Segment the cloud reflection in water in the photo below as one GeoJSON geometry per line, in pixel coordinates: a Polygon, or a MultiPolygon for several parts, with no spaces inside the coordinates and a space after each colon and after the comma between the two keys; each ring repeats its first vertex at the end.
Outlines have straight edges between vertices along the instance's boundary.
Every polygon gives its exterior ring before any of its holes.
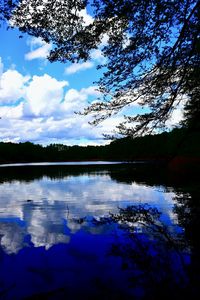
{"type": "Polygon", "coordinates": [[[11,182],[5,182],[0,185],[0,193],[1,197],[0,206],[0,226],[1,244],[4,250],[8,253],[16,253],[25,246],[33,245],[36,247],[43,246],[47,249],[55,244],[62,243],[69,243],[71,236],[81,229],[89,230],[94,233],[94,228],[85,228],[88,226],[84,222],[80,223],[76,222],[77,218],[83,218],[86,216],[100,216],[107,215],[111,212],[116,212],[119,207],[124,207],[131,204],[145,203],[149,203],[159,208],[164,214],[167,222],[173,222],[174,216],[172,211],[174,192],[165,192],[163,187],[157,188],[134,182],[132,184],[120,183],[112,180],[109,174],[100,174],[84,174],[77,176],[69,176],[62,178],[57,178],[51,179],[46,176],[40,179],[27,182],[15,180],[11,182]],[[27,235],[30,239],[27,243],[27,235]]]}

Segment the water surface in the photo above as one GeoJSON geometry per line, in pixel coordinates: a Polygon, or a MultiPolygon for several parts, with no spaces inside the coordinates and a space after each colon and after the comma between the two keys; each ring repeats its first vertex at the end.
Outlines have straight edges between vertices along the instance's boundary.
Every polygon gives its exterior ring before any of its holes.
{"type": "Polygon", "coordinates": [[[125,164],[125,162],[115,161],[71,161],[67,162],[43,162],[25,163],[14,163],[4,164],[0,164],[0,168],[3,167],[16,167],[37,166],[80,166],[97,165],[106,165],[123,164],[121,163],[125,164]]]}
{"type": "Polygon", "coordinates": [[[177,297],[187,292],[195,297],[196,293],[196,285],[190,277],[189,269],[193,271],[193,259],[196,266],[199,261],[197,251],[199,245],[196,238],[190,236],[191,222],[197,222],[195,214],[190,214],[192,198],[196,196],[196,189],[184,190],[185,186],[170,179],[157,170],[142,170],[135,165],[119,164],[107,165],[103,163],[95,165],[86,165],[26,165],[11,167],[5,167],[0,170],[0,233],[1,241],[0,256],[1,260],[0,269],[0,295],[5,299],[128,299],[152,299],[159,298],[162,289],[176,288],[177,297]],[[132,207],[128,215],[126,209],[132,207]],[[163,287],[158,289],[158,284],[163,287]]]}

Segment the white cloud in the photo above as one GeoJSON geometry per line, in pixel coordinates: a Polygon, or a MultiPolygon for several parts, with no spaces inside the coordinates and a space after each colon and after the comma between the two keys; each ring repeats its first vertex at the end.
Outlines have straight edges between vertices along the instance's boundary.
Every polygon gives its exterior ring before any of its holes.
{"type": "Polygon", "coordinates": [[[91,95],[91,97],[96,97],[100,95],[100,94],[97,90],[97,86],[89,86],[91,87],[84,88],[79,91],[75,89],[69,89],[66,93],[64,102],[62,103],[63,107],[63,111],[64,109],[68,114],[73,112],[82,110],[84,107],[88,106],[88,99],[91,95]]]}
{"type": "Polygon", "coordinates": [[[39,37],[31,37],[31,38],[27,40],[27,44],[31,47],[32,50],[34,47],[38,47],[43,45],[44,44],[46,43],[39,37]]]}
{"type": "Polygon", "coordinates": [[[106,58],[105,57],[100,49],[94,49],[96,50],[92,50],[90,56],[92,60],[96,61],[101,64],[104,64],[106,62],[106,58]]]}
{"type": "Polygon", "coordinates": [[[183,120],[183,116],[184,112],[182,104],[181,106],[180,106],[175,109],[174,110],[170,118],[166,123],[166,124],[168,127],[172,127],[179,124],[180,121],[183,120]]]}
{"type": "Polygon", "coordinates": [[[2,61],[2,60],[0,56],[0,92],[2,88],[2,84],[1,79],[2,81],[3,67],[4,67],[2,61]]]}
{"type": "Polygon", "coordinates": [[[26,60],[41,59],[46,59],[48,55],[50,50],[51,50],[51,46],[48,44],[47,44],[37,49],[27,53],[26,55],[25,53],[25,58],[26,60]]]}
{"type": "Polygon", "coordinates": [[[106,45],[107,45],[109,37],[105,34],[106,35],[103,35],[101,43],[98,49],[94,49],[90,51],[90,58],[92,59],[82,63],[74,63],[69,66],[70,67],[65,68],[64,74],[68,75],[77,73],[94,67],[96,63],[100,64],[105,64],[107,60],[106,61],[106,57],[103,55],[102,48],[106,45]]]}
{"type": "Polygon", "coordinates": [[[42,76],[33,76],[29,83],[25,88],[24,94],[25,100],[16,106],[5,107],[1,106],[0,109],[1,122],[0,131],[1,140],[5,142],[11,141],[14,142],[23,142],[28,140],[32,142],[45,144],[54,143],[62,143],[70,145],[77,144],[101,144],[105,142],[102,137],[103,128],[92,128],[88,123],[91,117],[85,117],[74,114],[74,111],[82,109],[88,104],[90,97],[94,98],[99,95],[99,93],[94,85],[80,90],[70,89],[63,95],[63,90],[67,85],[67,81],[59,81],[46,74],[42,76]]]}
{"type": "MultiPolygon", "coordinates": [[[[114,116],[95,127],[91,127],[88,123],[92,117],[90,116],[81,116],[73,113],[79,111],[93,102],[100,96],[96,86],[91,86],[78,90],[73,88],[65,89],[68,85],[68,81],[60,81],[55,78],[48,75],[28,77],[23,75],[16,70],[8,70],[3,73],[3,65],[0,60],[1,75],[0,112],[0,133],[1,141],[23,142],[28,140],[32,142],[45,144],[54,143],[61,143],[70,145],[77,144],[81,145],[92,144],[104,144],[108,142],[103,139],[102,134],[110,134],[119,123],[123,121],[122,114],[128,111],[123,111],[119,114],[114,116]],[[17,103],[20,98],[21,102],[17,103]]],[[[182,106],[173,114],[169,126],[180,120],[182,116],[182,106]]],[[[138,105],[134,105],[129,108],[132,114],[138,106],[138,105]]]]}
{"type": "Polygon", "coordinates": [[[68,81],[59,81],[52,77],[46,74],[42,76],[33,76],[32,80],[29,85],[26,89],[26,98],[27,102],[25,105],[24,110],[26,115],[32,114],[35,116],[49,116],[59,108],[60,103],[63,99],[63,88],[68,85],[68,81]]]}
{"type": "MultiPolygon", "coordinates": [[[[0,136],[2,141],[22,142],[28,140],[32,142],[46,144],[52,143],[77,144],[102,144],[107,143],[102,136],[103,133],[110,133],[119,122],[122,121],[122,116],[119,115],[105,121],[97,127],[91,127],[87,122],[91,120],[91,116],[81,116],[73,113],[76,111],[82,111],[84,107],[95,101],[100,95],[96,86],[89,86],[78,90],[73,88],[65,89],[68,85],[68,81],[60,81],[53,77],[47,74],[40,76],[36,76],[30,77],[24,76],[16,70],[8,70],[3,73],[3,65],[0,60],[1,71],[2,69],[1,83],[3,83],[0,95],[1,104],[0,107],[0,136]],[[17,102],[20,98],[21,102],[17,102]]],[[[32,40],[33,44],[37,43],[37,40],[32,40]]]]}
{"type": "Polygon", "coordinates": [[[100,48],[104,47],[105,46],[108,44],[109,38],[108,34],[104,34],[101,41],[100,48]]]}
{"type": "Polygon", "coordinates": [[[70,66],[65,69],[65,74],[72,74],[88,69],[93,68],[94,64],[93,62],[87,61],[88,62],[78,63],[74,63],[70,65],[70,66]]]}
{"type": "Polygon", "coordinates": [[[69,89],[71,90],[68,90],[65,96],[65,99],[62,105],[64,110],[69,113],[73,113],[76,110],[82,108],[85,104],[85,100],[86,102],[87,96],[85,95],[80,93],[78,90],[74,89],[69,89]]]}
{"type": "Polygon", "coordinates": [[[103,55],[102,51],[99,49],[94,49],[96,50],[92,50],[90,54],[91,59],[92,60],[81,63],[74,63],[69,66],[70,67],[65,68],[64,74],[69,75],[77,73],[81,71],[85,71],[85,70],[93,68],[95,65],[95,63],[102,64],[103,64],[106,62],[106,58],[103,55]]]}
{"type": "Polygon", "coordinates": [[[16,70],[12,70],[10,69],[3,73],[2,73],[1,77],[0,96],[0,104],[3,105],[10,105],[16,103],[20,98],[24,96],[25,89],[25,85],[26,85],[30,78],[29,76],[24,76],[17,71],[16,70]]]}
{"type": "Polygon", "coordinates": [[[94,20],[92,16],[88,14],[86,8],[82,10],[81,10],[79,14],[82,18],[83,16],[83,21],[84,21],[86,26],[91,24],[91,22],[92,24],[94,20]]]}
{"type": "MultiPolygon", "coordinates": [[[[69,145],[78,144],[85,144],[89,143],[96,144],[102,143],[102,128],[101,130],[94,128],[92,129],[88,122],[89,118],[72,114],[67,116],[60,119],[56,119],[52,116],[53,117],[29,118],[25,118],[21,117],[17,118],[2,117],[0,131],[1,141],[8,142],[23,142],[28,140],[32,142],[45,144],[54,143],[61,143],[69,145]]],[[[0,115],[3,113],[0,107],[0,115]]],[[[13,113],[14,116],[14,110],[13,113]]]]}
{"type": "Polygon", "coordinates": [[[3,65],[1,57],[0,58],[0,79],[3,73],[3,65]]]}
{"type": "Polygon", "coordinates": [[[36,38],[34,37],[27,42],[31,49],[31,51],[25,54],[25,59],[27,60],[42,59],[46,59],[49,54],[50,50],[52,49],[52,45],[45,42],[40,38],[36,38]]]}
{"type": "MultiPolygon", "coordinates": [[[[71,88],[67,90],[64,95],[64,90],[68,85],[68,81],[60,81],[46,74],[42,76],[34,76],[31,78],[27,78],[15,70],[9,70],[3,74],[4,80],[11,73],[12,80],[6,80],[8,90],[12,90],[13,86],[13,81],[16,85],[14,89],[16,94],[16,98],[23,97],[22,101],[17,105],[7,106],[0,106],[0,114],[1,118],[0,135],[2,141],[23,142],[28,140],[32,142],[45,144],[54,143],[62,143],[70,145],[77,144],[91,144],[95,145],[102,144],[108,142],[103,139],[102,134],[107,132],[114,128],[112,120],[105,124],[97,127],[91,127],[88,123],[92,116],[82,116],[74,114],[75,111],[79,111],[88,106],[89,102],[94,101],[100,94],[97,89],[97,86],[91,86],[78,90],[71,88]]],[[[1,98],[4,105],[7,98],[1,98]]]]}
{"type": "Polygon", "coordinates": [[[83,93],[87,95],[87,96],[91,95],[92,96],[100,96],[101,93],[98,91],[98,86],[89,86],[89,87],[81,89],[80,92],[81,93],[83,93]]]}
{"type": "Polygon", "coordinates": [[[24,104],[25,103],[21,102],[16,106],[1,106],[0,109],[1,124],[1,126],[4,119],[18,119],[22,117],[23,117],[23,110],[24,104]]]}

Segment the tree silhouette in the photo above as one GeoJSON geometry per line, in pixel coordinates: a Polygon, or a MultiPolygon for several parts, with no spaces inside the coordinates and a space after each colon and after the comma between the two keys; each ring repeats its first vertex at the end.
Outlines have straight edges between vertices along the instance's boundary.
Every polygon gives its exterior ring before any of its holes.
{"type": "Polygon", "coordinates": [[[81,0],[75,1],[53,0],[20,0],[17,7],[13,10],[12,17],[7,12],[6,17],[11,19],[11,24],[18,27],[22,31],[41,38],[48,42],[52,42],[54,47],[49,56],[49,60],[65,62],[69,60],[73,62],[90,59],[91,49],[97,49],[106,35],[108,41],[102,50],[103,55],[107,58],[107,62],[103,65],[106,69],[102,77],[99,81],[99,89],[104,95],[102,99],[86,108],[82,113],[86,114],[91,113],[95,116],[92,124],[96,124],[136,102],[148,109],[142,114],[126,116],[124,121],[118,127],[118,131],[121,135],[130,136],[147,133],[159,128],[163,128],[174,110],[180,103],[184,104],[189,101],[193,107],[199,100],[200,93],[199,84],[199,70],[200,60],[199,49],[200,27],[200,0],[176,0],[172,1],[150,0],[119,0],[115,1],[109,0],[81,0]],[[93,22],[85,23],[81,12],[88,4],[93,10],[93,22]]]}

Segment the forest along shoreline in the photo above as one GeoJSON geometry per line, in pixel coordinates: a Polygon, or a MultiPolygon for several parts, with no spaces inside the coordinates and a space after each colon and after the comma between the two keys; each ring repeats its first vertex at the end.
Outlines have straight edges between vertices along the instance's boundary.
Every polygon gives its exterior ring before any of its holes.
{"type": "Polygon", "coordinates": [[[61,162],[104,161],[141,162],[150,166],[165,167],[172,172],[195,173],[200,173],[200,132],[188,132],[187,129],[181,128],[177,128],[169,132],[164,132],[160,134],[148,135],[141,137],[132,138],[128,137],[114,140],[110,144],[102,146],[68,146],[61,144],[51,144],[45,147],[41,145],[31,143],[31,142],[20,143],[2,142],[0,144],[0,164],[40,162],[61,162]]]}

